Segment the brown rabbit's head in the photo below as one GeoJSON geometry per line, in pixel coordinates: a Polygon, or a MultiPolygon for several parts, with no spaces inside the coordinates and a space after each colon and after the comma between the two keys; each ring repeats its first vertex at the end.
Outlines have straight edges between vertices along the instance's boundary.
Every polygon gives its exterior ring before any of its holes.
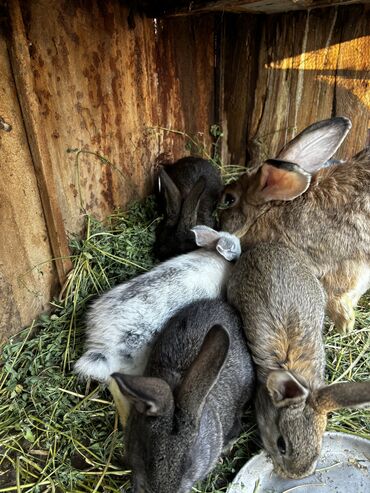
{"type": "Polygon", "coordinates": [[[313,473],[321,450],[323,434],[326,428],[327,414],[331,411],[345,407],[360,407],[370,404],[370,382],[354,383],[340,383],[322,387],[315,390],[310,389],[305,381],[299,380],[290,371],[280,370],[270,371],[265,387],[261,386],[258,391],[256,402],[256,413],[262,440],[266,450],[272,458],[276,473],[286,478],[302,478],[313,473]]]}
{"type": "Polygon", "coordinates": [[[280,201],[291,201],[303,194],[309,188],[313,176],[321,169],[328,166],[328,161],[343,141],[351,127],[351,121],[344,117],[337,117],[312,124],[298,135],[281,150],[276,159],[270,159],[250,169],[235,182],[225,188],[221,202],[220,224],[223,230],[235,233],[240,237],[244,235],[258,218],[280,201]]]}

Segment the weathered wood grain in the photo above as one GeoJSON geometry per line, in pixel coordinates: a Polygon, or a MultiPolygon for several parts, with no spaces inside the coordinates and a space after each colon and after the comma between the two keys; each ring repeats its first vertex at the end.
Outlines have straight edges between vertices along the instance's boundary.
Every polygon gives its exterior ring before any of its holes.
{"type": "Polygon", "coordinates": [[[0,344],[9,335],[18,331],[46,308],[56,284],[56,272],[51,261],[52,256],[43,212],[24,126],[17,98],[16,90],[11,70],[4,33],[0,32],[0,116],[6,124],[11,126],[11,131],[6,131],[0,128],[0,222],[1,228],[0,259],[0,344]]]}
{"type": "Polygon", "coordinates": [[[191,0],[178,0],[174,2],[173,0],[162,0],[158,2],[153,2],[149,0],[139,1],[135,2],[152,16],[165,15],[173,15],[180,16],[217,11],[239,13],[261,13],[272,14],[284,12],[335,6],[341,6],[359,3],[369,3],[369,0],[191,0]]]}
{"type": "Polygon", "coordinates": [[[223,83],[222,94],[223,98],[220,113],[220,121],[224,135],[222,146],[222,158],[224,163],[243,166],[248,161],[247,148],[247,136],[249,132],[248,126],[251,119],[255,99],[254,94],[256,89],[258,62],[259,40],[264,18],[261,16],[225,14],[223,18],[222,52],[223,56],[222,63],[223,83]]]}
{"type": "MultiPolygon", "coordinates": [[[[118,206],[122,206],[151,192],[155,166],[158,162],[175,160],[189,153],[185,147],[186,141],[181,132],[186,132],[209,147],[211,140],[208,131],[214,120],[214,24],[213,15],[203,18],[154,20],[133,14],[118,0],[103,2],[96,0],[69,2],[61,0],[38,0],[26,1],[10,0],[10,35],[8,41],[18,89],[0,101],[1,116],[0,138],[6,139],[5,163],[18,170],[11,180],[2,169],[2,231],[13,230],[0,247],[1,277],[0,293],[6,300],[0,331],[2,335],[14,332],[43,310],[56,281],[47,264],[24,277],[27,288],[18,288],[18,278],[41,262],[56,256],[59,278],[61,283],[69,266],[65,259],[68,234],[81,232],[85,211],[102,218],[118,206]],[[13,103],[17,109],[18,95],[27,132],[25,137],[21,116],[7,115],[13,103]],[[67,149],[90,151],[81,154],[77,166],[75,153],[67,149]],[[39,190],[47,225],[46,231],[40,204],[39,190]],[[99,160],[93,153],[106,157],[111,164],[99,160]],[[5,132],[8,122],[13,126],[12,132],[5,132]],[[41,292],[35,302],[32,291],[41,292]],[[41,283],[40,272],[45,272],[41,283]]],[[[0,75],[5,92],[11,72],[8,66],[0,75]]],[[[9,62],[3,45],[2,64],[9,62]]]]}
{"type": "Polygon", "coordinates": [[[26,24],[36,94],[40,105],[40,124],[46,136],[57,187],[57,199],[67,232],[78,232],[83,222],[83,212],[88,211],[102,218],[116,206],[121,206],[148,193],[152,187],[153,165],[162,158],[171,159],[185,155],[184,139],[177,135],[162,131],[152,131],[153,127],[163,127],[192,133],[201,132],[206,134],[212,121],[213,107],[213,19],[174,19],[157,22],[140,16],[130,16],[127,8],[117,1],[100,2],[95,0],[68,2],[57,0],[35,0],[23,3],[23,17],[27,20],[26,24]],[[70,148],[80,148],[98,152],[111,162],[112,166],[103,164],[91,155],[81,155],[78,169],[76,165],[76,154],[65,152],[70,148]]]}
{"type": "Polygon", "coordinates": [[[31,152],[45,217],[48,229],[49,238],[60,283],[63,283],[72,266],[69,256],[68,243],[57,198],[51,156],[40,117],[40,108],[36,97],[28,47],[28,41],[26,37],[21,10],[18,0],[9,0],[9,14],[12,27],[11,57],[14,76],[31,152]]]}
{"type": "MultiPolygon", "coordinates": [[[[178,18],[157,20],[155,24],[157,33],[156,44],[157,53],[156,60],[156,77],[158,77],[158,106],[160,110],[159,125],[178,130],[183,130],[209,150],[211,142],[209,131],[211,125],[216,123],[214,75],[215,67],[215,53],[214,38],[217,27],[214,16],[207,15],[190,18],[178,18]]],[[[166,156],[178,158],[184,155],[184,139],[174,134],[167,134],[161,143],[162,149],[166,156]]]]}
{"type": "MultiPolygon", "coordinates": [[[[234,156],[246,141],[250,157],[256,159],[274,155],[283,145],[305,127],[315,121],[337,115],[343,115],[352,118],[353,129],[337,154],[339,158],[349,157],[363,148],[367,144],[369,121],[370,30],[370,12],[363,5],[270,16],[265,16],[260,25],[261,40],[258,55],[257,81],[251,79],[243,88],[253,99],[253,107],[248,111],[244,137],[240,136],[240,128],[235,122],[235,115],[231,109],[227,115],[229,136],[237,126],[238,139],[227,141],[229,155],[234,156]]],[[[251,54],[246,50],[239,64],[239,70],[249,73],[251,54]]],[[[231,79],[228,89],[229,97],[236,97],[242,90],[236,79],[234,86],[231,79]]],[[[245,30],[240,30],[236,35],[241,46],[249,38],[245,30]]],[[[235,114],[246,113],[246,109],[241,109],[235,114]]]]}

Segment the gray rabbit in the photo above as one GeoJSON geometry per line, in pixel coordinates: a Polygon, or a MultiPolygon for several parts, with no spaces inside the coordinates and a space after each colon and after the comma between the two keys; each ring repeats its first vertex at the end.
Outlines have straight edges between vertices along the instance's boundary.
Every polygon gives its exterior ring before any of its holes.
{"type": "Polygon", "coordinates": [[[196,481],[203,479],[214,466],[223,451],[237,437],[240,430],[240,418],[246,403],[250,400],[254,385],[254,371],[243,333],[239,315],[231,306],[220,300],[203,300],[184,308],[169,321],[154,345],[144,376],[133,376],[116,373],[112,375],[125,398],[130,399],[133,405],[129,417],[126,430],[127,458],[134,475],[134,493],[188,493],[196,481]]]}
{"type": "Polygon", "coordinates": [[[216,218],[214,212],[221,197],[223,187],[219,170],[208,161],[194,157],[185,157],[175,163],[160,170],[158,181],[158,199],[160,212],[164,214],[164,218],[157,228],[154,252],[159,260],[164,260],[176,254],[189,252],[197,247],[190,229],[196,225],[204,225],[214,228],[216,224],[216,218]]]}
{"type": "Polygon", "coordinates": [[[86,330],[87,338],[85,354],[75,363],[75,372],[83,377],[89,377],[108,384],[111,373],[119,371],[134,374],[141,374],[145,367],[149,351],[155,337],[169,318],[185,305],[203,298],[221,298],[225,293],[226,282],[231,269],[230,261],[237,259],[241,253],[239,239],[229,233],[217,232],[205,226],[198,226],[193,229],[197,245],[204,248],[171,259],[157,266],[148,272],[113,288],[93,302],[88,312],[86,330]]]}
{"type": "Polygon", "coordinates": [[[236,264],[228,284],[228,301],[240,311],[249,346],[256,368],[257,376],[256,415],[264,447],[272,458],[276,472],[285,477],[300,478],[313,473],[321,448],[323,435],[326,425],[328,412],[342,407],[355,407],[370,403],[370,383],[339,383],[326,386],[324,380],[325,358],[322,331],[325,307],[324,290],[314,274],[306,256],[298,251],[277,243],[261,243],[247,249],[236,264]]]}

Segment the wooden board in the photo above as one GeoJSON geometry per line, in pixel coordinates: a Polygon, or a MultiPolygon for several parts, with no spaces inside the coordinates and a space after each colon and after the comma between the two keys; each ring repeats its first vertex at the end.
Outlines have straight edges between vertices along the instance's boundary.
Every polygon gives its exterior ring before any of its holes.
{"type": "Polygon", "coordinates": [[[255,14],[260,13],[272,14],[291,11],[311,9],[334,6],[341,6],[359,3],[369,3],[369,0],[191,0],[179,0],[175,1],[171,0],[161,0],[157,2],[153,2],[149,0],[140,0],[135,3],[139,5],[151,16],[166,15],[173,15],[180,16],[197,14],[207,12],[216,12],[251,13],[255,14]]]}
{"type": "MultiPolygon", "coordinates": [[[[18,287],[18,278],[44,260],[65,255],[68,235],[81,233],[85,211],[102,218],[115,208],[147,195],[152,189],[156,163],[172,161],[189,153],[183,133],[187,132],[209,148],[211,143],[209,128],[214,122],[214,17],[169,19],[157,21],[133,14],[119,0],[72,2],[56,0],[9,1],[10,25],[7,41],[17,85],[16,94],[3,38],[0,80],[7,97],[0,99],[0,116],[15,122],[14,111],[18,120],[11,133],[1,130],[3,165],[1,170],[2,216],[2,234],[14,228],[0,247],[0,293],[7,301],[0,332],[0,337],[18,330],[44,309],[57,280],[55,272],[51,276],[50,265],[42,266],[43,278],[36,268],[27,278],[27,290],[42,293],[35,299],[18,287]],[[81,154],[77,167],[76,154],[67,149],[80,149],[90,152],[81,154]],[[112,164],[105,164],[93,154],[104,156],[112,164]],[[17,99],[17,94],[26,128],[26,137],[17,99]],[[8,167],[17,171],[8,176],[8,167]],[[45,225],[41,202],[46,216],[45,225]]],[[[59,280],[63,282],[67,264],[62,259],[59,263],[59,280]]]]}
{"type": "Polygon", "coordinates": [[[3,125],[0,129],[0,222],[1,226],[0,259],[0,345],[6,336],[18,331],[46,308],[56,284],[56,273],[50,260],[52,256],[42,208],[30,152],[19,106],[14,82],[10,66],[4,33],[0,32],[0,116],[12,129],[6,133],[3,125]]]}
{"type": "MultiPolygon", "coordinates": [[[[225,116],[229,134],[239,135],[238,140],[229,139],[225,153],[243,163],[243,158],[238,154],[246,145],[250,159],[259,159],[268,156],[272,157],[284,144],[305,127],[315,121],[337,115],[349,116],[354,127],[337,154],[339,158],[349,157],[363,148],[368,142],[370,99],[369,85],[370,65],[370,11],[363,5],[263,17],[259,26],[261,40],[258,55],[257,79],[250,78],[248,83],[239,78],[230,78],[224,92],[232,99],[245,91],[253,100],[253,106],[241,106],[235,112],[231,107],[225,116]],[[240,122],[244,122],[242,131],[240,122]]],[[[234,39],[229,38],[228,42],[240,46],[247,44],[250,36],[244,28],[234,31],[234,39]]],[[[239,72],[247,74],[250,69],[251,54],[247,49],[239,63],[239,72]]],[[[226,73],[232,70],[232,61],[228,58],[225,69],[226,73]]],[[[225,17],[225,22],[232,26],[234,21],[232,15],[225,17]]]]}
{"type": "Polygon", "coordinates": [[[32,157],[35,172],[48,231],[48,235],[59,280],[62,285],[72,267],[69,255],[68,242],[57,197],[52,162],[48,144],[40,116],[40,109],[35,88],[30,60],[29,46],[24,27],[21,9],[18,0],[9,0],[9,16],[11,24],[11,47],[10,52],[13,72],[32,157]]]}
{"type": "Polygon", "coordinates": [[[164,131],[154,131],[154,127],[163,127],[191,133],[201,132],[207,134],[213,115],[213,47],[212,16],[206,20],[176,19],[158,22],[138,16],[130,17],[128,9],[116,1],[100,2],[93,0],[82,2],[63,2],[59,0],[37,0],[21,4],[29,43],[35,90],[40,106],[40,132],[45,133],[56,183],[57,197],[67,233],[79,232],[83,223],[83,212],[88,211],[102,218],[113,209],[145,195],[151,190],[154,164],[163,158],[170,159],[185,155],[184,139],[164,131]],[[75,152],[67,153],[67,149],[82,149],[98,153],[106,158],[112,165],[104,164],[91,154],[81,154],[78,167],[75,152]]]}
{"type": "Polygon", "coordinates": [[[248,160],[247,151],[247,136],[249,132],[249,121],[253,112],[255,99],[254,94],[257,82],[258,58],[260,33],[263,25],[264,17],[260,16],[224,14],[223,18],[222,55],[222,71],[223,75],[221,91],[223,95],[222,108],[220,115],[220,121],[225,136],[222,143],[222,158],[224,163],[244,166],[248,160]]]}

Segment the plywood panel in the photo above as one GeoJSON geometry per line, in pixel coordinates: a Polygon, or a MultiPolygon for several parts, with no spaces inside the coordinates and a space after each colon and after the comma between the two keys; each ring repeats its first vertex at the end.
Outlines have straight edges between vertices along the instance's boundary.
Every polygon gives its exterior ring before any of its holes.
{"type": "Polygon", "coordinates": [[[167,132],[155,132],[150,129],[160,126],[193,133],[200,132],[207,134],[213,110],[213,27],[212,16],[205,21],[196,19],[175,19],[158,22],[138,16],[130,16],[127,8],[117,1],[100,2],[96,0],[69,2],[58,0],[35,0],[21,4],[30,50],[35,89],[40,105],[40,125],[45,133],[52,162],[59,204],[67,232],[79,232],[85,210],[103,217],[116,206],[121,206],[148,193],[152,188],[153,164],[164,157],[175,158],[184,155],[184,139],[167,132]],[[94,151],[106,157],[113,165],[105,165],[91,155],[81,155],[78,169],[76,165],[76,153],[66,153],[69,148],[94,151]]]}
{"type": "Polygon", "coordinates": [[[337,155],[340,158],[348,157],[363,148],[367,141],[369,121],[370,28],[370,11],[362,6],[314,10],[313,12],[289,14],[265,17],[262,33],[254,107],[249,118],[249,150],[254,158],[272,155],[298,132],[314,121],[337,115],[349,116],[352,120],[353,126],[351,133],[337,155]]]}
{"type": "Polygon", "coordinates": [[[0,344],[8,336],[18,331],[46,308],[54,286],[56,274],[50,261],[52,257],[34,170],[12,76],[4,34],[0,30],[0,116],[12,129],[7,132],[0,127],[0,217],[1,231],[0,254],[0,344]]]}

